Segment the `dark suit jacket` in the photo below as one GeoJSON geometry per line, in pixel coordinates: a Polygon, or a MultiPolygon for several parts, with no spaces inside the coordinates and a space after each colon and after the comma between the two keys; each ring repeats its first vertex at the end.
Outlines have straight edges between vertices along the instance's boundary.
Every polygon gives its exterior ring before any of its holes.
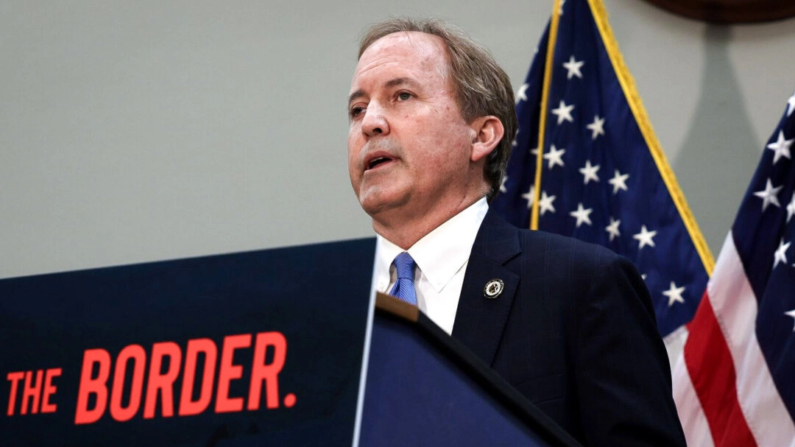
{"type": "Polygon", "coordinates": [[[657,331],[652,304],[643,280],[629,261],[601,247],[549,233],[516,229],[489,211],[481,226],[471,253],[463,285],[452,336],[462,342],[564,429],[587,446],[686,445],[671,394],[671,377],[666,351],[657,331]],[[484,298],[484,285],[495,278],[503,279],[505,290],[495,299],[484,298]]]}

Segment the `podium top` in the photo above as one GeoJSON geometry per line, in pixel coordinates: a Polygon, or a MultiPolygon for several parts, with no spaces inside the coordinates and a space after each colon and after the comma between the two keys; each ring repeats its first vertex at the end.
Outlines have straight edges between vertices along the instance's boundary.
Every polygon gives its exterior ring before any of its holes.
{"type": "Polygon", "coordinates": [[[435,355],[442,357],[474,382],[486,393],[548,445],[555,446],[581,446],[578,442],[504,379],[494,371],[459,341],[453,338],[441,329],[416,307],[386,294],[376,293],[376,313],[409,329],[430,345],[435,355]]]}

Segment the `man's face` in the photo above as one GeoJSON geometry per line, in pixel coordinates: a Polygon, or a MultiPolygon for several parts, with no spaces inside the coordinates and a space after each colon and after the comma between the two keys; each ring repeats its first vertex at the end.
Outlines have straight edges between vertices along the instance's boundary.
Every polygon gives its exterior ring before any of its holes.
{"type": "Polygon", "coordinates": [[[449,75],[449,65],[444,44],[440,38],[425,33],[411,32],[390,34],[373,43],[361,56],[353,78],[349,105],[350,123],[348,142],[348,160],[351,183],[363,209],[377,221],[397,214],[403,218],[420,218],[439,205],[453,207],[464,201],[473,181],[470,160],[471,145],[476,134],[462,118],[449,75]]]}

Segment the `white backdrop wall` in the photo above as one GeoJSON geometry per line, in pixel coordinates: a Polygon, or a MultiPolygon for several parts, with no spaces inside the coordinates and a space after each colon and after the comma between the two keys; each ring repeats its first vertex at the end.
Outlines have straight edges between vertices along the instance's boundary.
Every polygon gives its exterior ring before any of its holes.
{"type": "MultiPolygon", "coordinates": [[[[503,1],[498,9],[483,2],[346,0],[340,2],[302,1],[165,1],[114,2],[82,0],[55,3],[7,0],[0,3],[0,278],[368,236],[373,235],[368,218],[359,208],[347,180],[346,153],[347,121],[345,103],[355,62],[357,40],[366,25],[390,16],[431,16],[451,20],[491,49],[517,86],[523,81],[553,1],[503,1]]],[[[640,0],[605,0],[616,36],[660,140],[713,251],[716,255],[767,139],[795,85],[795,20],[752,26],[712,26],[671,15],[640,0]]]]}

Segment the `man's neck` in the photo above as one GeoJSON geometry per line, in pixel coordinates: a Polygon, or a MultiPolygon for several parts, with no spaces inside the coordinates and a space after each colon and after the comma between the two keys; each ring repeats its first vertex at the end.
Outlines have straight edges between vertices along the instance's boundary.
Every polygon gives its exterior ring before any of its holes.
{"type": "Polygon", "coordinates": [[[425,236],[482,198],[482,196],[470,197],[454,206],[443,208],[437,207],[429,212],[414,216],[403,216],[399,219],[381,219],[373,218],[373,229],[377,233],[402,249],[407,250],[425,236]]]}

